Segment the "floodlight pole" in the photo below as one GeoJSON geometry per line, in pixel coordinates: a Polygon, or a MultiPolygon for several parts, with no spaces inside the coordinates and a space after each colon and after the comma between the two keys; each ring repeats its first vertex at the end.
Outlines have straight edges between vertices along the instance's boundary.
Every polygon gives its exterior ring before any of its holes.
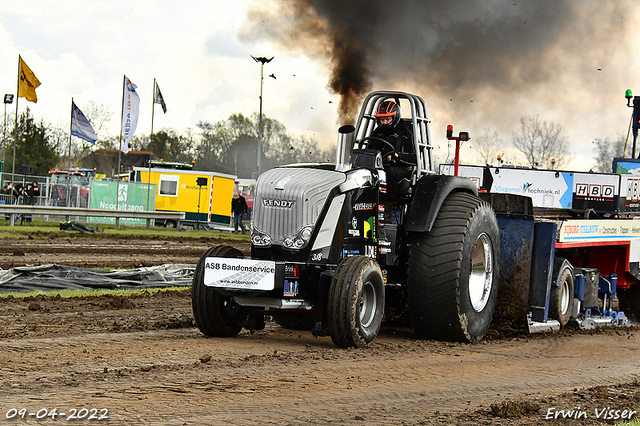
{"type": "Polygon", "coordinates": [[[263,133],[262,124],[262,105],[263,83],[263,68],[265,63],[268,63],[275,58],[273,57],[269,58],[263,57],[257,57],[251,56],[255,61],[261,63],[261,72],[260,93],[259,102],[260,100],[259,119],[259,133],[258,138],[257,161],[257,174],[259,177],[261,170],[261,149],[263,133]]]}
{"type": "MultiPolygon", "coordinates": [[[[633,96],[631,89],[627,89],[625,96],[627,100],[627,106],[633,108],[630,127],[632,131],[633,137],[632,154],[631,158],[635,159],[636,148],[636,144],[638,133],[639,128],[640,130],[640,96],[633,96]]],[[[625,152],[626,150],[626,143],[625,145],[625,152]]]]}

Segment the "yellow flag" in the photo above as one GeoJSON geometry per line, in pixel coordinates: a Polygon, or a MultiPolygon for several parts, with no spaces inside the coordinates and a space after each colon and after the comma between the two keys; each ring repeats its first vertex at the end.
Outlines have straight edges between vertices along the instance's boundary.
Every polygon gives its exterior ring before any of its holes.
{"type": "Polygon", "coordinates": [[[20,57],[20,66],[18,90],[18,97],[22,97],[31,102],[37,103],[37,97],[35,89],[41,84],[35,75],[23,60],[20,57]]]}

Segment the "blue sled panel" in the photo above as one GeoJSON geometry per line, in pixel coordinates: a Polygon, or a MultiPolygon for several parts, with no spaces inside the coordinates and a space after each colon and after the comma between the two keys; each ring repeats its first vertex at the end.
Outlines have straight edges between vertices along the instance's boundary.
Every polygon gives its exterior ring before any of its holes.
{"type": "Polygon", "coordinates": [[[531,307],[533,321],[546,322],[548,317],[550,292],[553,268],[557,227],[556,223],[544,222],[535,223],[531,276],[531,307]]]}

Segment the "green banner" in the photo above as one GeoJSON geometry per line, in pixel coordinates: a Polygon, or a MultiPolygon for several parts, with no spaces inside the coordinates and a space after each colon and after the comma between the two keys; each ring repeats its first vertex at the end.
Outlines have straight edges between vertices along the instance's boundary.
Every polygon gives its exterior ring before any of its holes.
{"type": "MultiPolygon", "coordinates": [[[[90,208],[102,209],[144,211],[151,211],[155,210],[155,203],[156,185],[154,184],[131,182],[117,182],[93,180],[91,184],[90,203],[90,208]]],[[[146,219],[130,218],[121,218],[119,223],[130,225],[146,225],[146,219]]],[[[115,217],[89,217],[89,222],[108,223],[115,223],[115,217]]]]}

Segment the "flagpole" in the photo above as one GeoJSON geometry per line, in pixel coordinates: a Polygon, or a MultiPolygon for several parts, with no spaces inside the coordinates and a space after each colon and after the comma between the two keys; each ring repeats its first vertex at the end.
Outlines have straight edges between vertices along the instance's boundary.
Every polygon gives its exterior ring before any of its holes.
{"type": "Polygon", "coordinates": [[[71,145],[72,137],[71,132],[72,134],[73,114],[73,106],[74,102],[72,97],[71,111],[70,122],[69,144],[68,155],[68,165],[69,171],[71,168],[71,145]]]}
{"type": "Polygon", "coordinates": [[[118,177],[116,180],[117,184],[116,197],[116,210],[118,210],[118,194],[120,182],[120,175],[119,177],[120,171],[121,158],[122,140],[122,127],[123,123],[124,103],[125,91],[126,77],[127,76],[123,75],[123,88],[122,92],[121,115],[120,138],[120,145],[118,148],[118,165],[116,174],[118,177]]]}
{"type": "Polygon", "coordinates": [[[123,116],[124,112],[124,104],[126,76],[123,75],[123,88],[122,93],[121,114],[121,119],[120,134],[119,141],[120,145],[118,148],[118,166],[116,171],[116,175],[117,175],[119,180],[120,168],[121,159],[122,137],[123,116]]]}
{"type": "Polygon", "coordinates": [[[154,107],[156,99],[155,92],[156,94],[156,79],[154,78],[153,88],[152,105],[152,109],[151,128],[151,135],[153,135],[154,113],[155,108],[154,107]]]}
{"type": "Polygon", "coordinates": [[[147,203],[147,211],[149,210],[150,190],[151,163],[151,150],[153,134],[154,115],[156,98],[156,78],[154,78],[153,88],[152,105],[151,131],[150,135],[149,144],[148,177],[147,203]]]}
{"type": "Polygon", "coordinates": [[[16,150],[16,146],[18,134],[18,108],[20,93],[19,91],[20,87],[20,69],[21,57],[19,53],[18,70],[17,86],[16,95],[16,103],[15,124],[14,128],[13,149],[12,172],[12,184],[15,188],[15,172],[16,150]]]}
{"type": "Polygon", "coordinates": [[[66,207],[70,207],[70,201],[71,181],[70,177],[71,163],[71,148],[72,136],[73,114],[73,96],[72,98],[71,110],[70,121],[69,146],[68,155],[68,159],[67,182],[67,198],[66,207]]]}

